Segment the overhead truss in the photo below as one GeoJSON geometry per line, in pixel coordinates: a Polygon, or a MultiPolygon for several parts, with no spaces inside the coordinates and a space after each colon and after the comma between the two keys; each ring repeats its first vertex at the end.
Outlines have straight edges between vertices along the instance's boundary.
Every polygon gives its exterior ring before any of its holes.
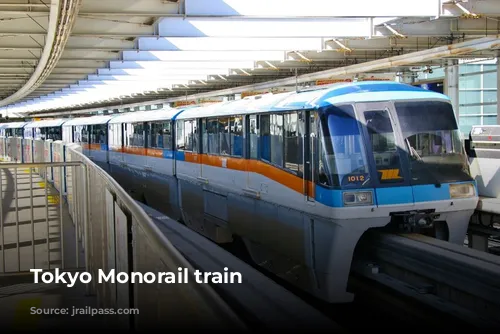
{"type": "Polygon", "coordinates": [[[131,101],[142,99],[167,99],[199,93],[209,96],[214,89],[226,89],[221,92],[234,93],[234,86],[265,87],[261,82],[288,78],[294,75],[306,76],[319,71],[326,77],[341,76],[345,68],[358,73],[378,71],[404,71],[415,65],[441,66],[444,62],[441,58],[486,57],[493,56],[498,45],[495,41],[500,33],[500,9],[496,0],[451,1],[447,0],[418,0],[409,5],[405,0],[350,0],[338,7],[337,2],[317,0],[302,1],[282,0],[211,0],[208,7],[205,0],[162,1],[158,0],[82,0],[80,9],[76,5],[79,1],[59,0],[25,3],[13,0],[0,6],[0,90],[4,96],[2,113],[34,114],[61,113],[65,110],[85,109],[95,105],[111,104],[119,100],[131,101]],[[459,53],[444,53],[437,57],[411,58],[411,62],[397,63],[387,66],[386,58],[401,57],[424,50],[459,43],[468,43],[488,35],[491,47],[465,49],[459,53]],[[61,36],[48,43],[53,31],[49,29],[55,7],[59,8],[57,22],[67,22],[61,36]],[[47,60],[45,54],[49,43],[57,55],[47,60]],[[61,3],[74,4],[73,11],[61,11],[61,3]],[[2,18],[12,18],[9,25],[2,18]]]}

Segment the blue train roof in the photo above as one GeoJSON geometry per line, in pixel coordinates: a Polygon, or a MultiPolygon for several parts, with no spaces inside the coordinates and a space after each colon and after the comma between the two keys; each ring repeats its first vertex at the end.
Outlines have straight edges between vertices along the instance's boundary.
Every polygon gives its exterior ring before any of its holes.
{"type": "Polygon", "coordinates": [[[306,91],[275,94],[268,94],[256,97],[251,97],[240,100],[220,103],[204,107],[192,108],[185,110],[177,116],[177,119],[185,119],[199,117],[205,117],[234,114],[243,114],[276,111],[314,109],[329,105],[352,102],[368,102],[397,100],[428,99],[449,100],[448,96],[410,85],[394,82],[364,81],[366,82],[346,83],[339,83],[306,91]]]}

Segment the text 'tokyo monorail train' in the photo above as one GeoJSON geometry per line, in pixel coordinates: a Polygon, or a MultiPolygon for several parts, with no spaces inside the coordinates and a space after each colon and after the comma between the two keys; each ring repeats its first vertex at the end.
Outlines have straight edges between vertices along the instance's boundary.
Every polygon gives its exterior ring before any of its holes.
{"type": "Polygon", "coordinates": [[[354,296],[346,290],[354,249],[363,233],[372,228],[386,228],[423,233],[458,244],[463,244],[470,218],[478,203],[476,185],[471,175],[452,106],[446,96],[408,85],[392,82],[363,82],[336,85],[307,91],[265,95],[211,105],[78,118],[67,120],[51,120],[18,125],[23,131],[4,125],[0,127],[1,135],[22,135],[28,138],[60,140],[81,144],[84,153],[114,177],[132,195],[218,243],[242,241],[255,262],[319,298],[331,302],[350,302],[354,296]]]}

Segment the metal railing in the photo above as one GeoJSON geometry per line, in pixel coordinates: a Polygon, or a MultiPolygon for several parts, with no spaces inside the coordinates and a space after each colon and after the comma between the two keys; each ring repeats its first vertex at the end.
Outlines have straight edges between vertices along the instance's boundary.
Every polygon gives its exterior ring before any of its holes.
{"type": "MultiPolygon", "coordinates": [[[[89,263],[80,259],[81,252],[80,245],[84,229],[80,228],[77,221],[71,224],[72,220],[66,209],[58,191],[41,177],[48,168],[58,169],[58,175],[63,175],[63,168],[86,169],[85,165],[81,162],[57,162],[53,163],[0,163],[0,189],[2,189],[2,205],[0,205],[0,238],[1,260],[0,273],[26,272],[30,269],[39,269],[50,270],[55,268],[68,269],[79,269],[81,263],[89,263]],[[76,247],[73,252],[65,246],[65,237],[70,229],[74,229],[79,233],[71,232],[75,235],[67,244],[74,242],[76,247]],[[29,225],[29,230],[22,227],[29,225]],[[31,253],[31,262],[28,258],[31,253]],[[40,173],[35,172],[35,167],[40,173]]],[[[87,201],[82,201],[79,205],[83,207],[87,206],[87,201]]],[[[74,171],[73,175],[84,175],[74,171]]]]}
{"type": "MultiPolygon", "coordinates": [[[[60,262],[62,269],[77,268],[84,269],[94,277],[88,287],[88,293],[97,295],[99,306],[109,308],[139,308],[139,314],[121,316],[120,324],[130,328],[142,328],[164,326],[180,326],[184,328],[246,329],[241,320],[209,285],[196,283],[193,267],[170,242],[138,204],[127,194],[123,188],[102,169],[81,153],[81,148],[74,144],[66,145],[61,142],[46,142],[17,138],[0,138],[0,150],[9,159],[23,163],[0,163],[0,169],[5,171],[25,169],[24,174],[28,173],[31,184],[34,178],[43,179],[45,189],[44,198],[47,204],[53,192],[60,194],[58,217],[46,215],[47,226],[52,226],[51,221],[58,218],[58,247],[62,249],[60,262]],[[167,272],[178,273],[178,268],[187,268],[189,279],[187,283],[173,284],[162,282],[153,284],[98,282],[100,271],[107,276],[113,269],[116,273],[125,272],[156,273],[167,272]],[[43,162],[32,162],[40,158],[40,152],[22,147],[44,148],[43,162]],[[69,219],[64,219],[65,209],[69,219]],[[68,227],[67,220],[73,223],[68,227]]],[[[12,180],[17,192],[18,184],[17,177],[12,180]]],[[[31,220],[37,220],[37,212],[31,214],[31,220]]],[[[47,240],[54,231],[47,230],[47,240]]],[[[50,255],[50,242],[47,242],[47,250],[50,255]]],[[[0,230],[5,235],[3,224],[0,230]]],[[[33,192],[28,196],[33,200],[33,192]]],[[[6,200],[6,192],[1,201],[6,200]]],[[[36,203],[29,208],[37,208],[36,203]]]]}

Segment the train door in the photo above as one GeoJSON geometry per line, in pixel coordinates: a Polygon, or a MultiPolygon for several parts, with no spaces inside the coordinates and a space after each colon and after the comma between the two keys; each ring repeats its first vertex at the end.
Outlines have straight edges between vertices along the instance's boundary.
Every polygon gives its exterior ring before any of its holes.
{"type": "Polygon", "coordinates": [[[375,190],[377,205],[390,205],[408,203],[413,203],[414,199],[413,192],[409,182],[408,168],[404,159],[404,143],[402,138],[398,131],[397,121],[392,112],[392,105],[388,102],[378,102],[376,103],[356,103],[356,110],[357,116],[363,126],[363,133],[365,138],[366,148],[370,165],[370,173],[375,190]]]}

